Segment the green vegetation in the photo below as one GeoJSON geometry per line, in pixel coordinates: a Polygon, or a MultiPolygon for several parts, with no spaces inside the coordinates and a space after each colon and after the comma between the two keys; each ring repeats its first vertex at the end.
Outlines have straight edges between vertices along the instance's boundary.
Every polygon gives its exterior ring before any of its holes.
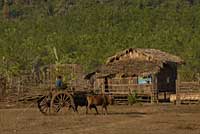
{"type": "Polygon", "coordinates": [[[131,105],[136,104],[134,103],[138,103],[137,102],[138,97],[139,99],[137,91],[135,90],[134,89],[132,93],[128,95],[128,103],[131,105]]]}
{"type": "Polygon", "coordinates": [[[53,49],[55,47],[57,51],[58,59],[59,63],[78,63],[84,65],[87,71],[103,63],[107,57],[111,56],[117,52],[129,47],[138,48],[155,48],[180,56],[186,61],[186,65],[180,69],[184,72],[188,72],[182,74],[183,79],[193,79],[196,73],[200,73],[200,4],[199,0],[60,0],[56,2],[56,0],[0,0],[0,64],[0,73],[6,70],[11,73],[15,73],[22,69],[31,69],[35,62],[39,60],[41,64],[55,63],[57,60],[55,57],[53,49]]]}

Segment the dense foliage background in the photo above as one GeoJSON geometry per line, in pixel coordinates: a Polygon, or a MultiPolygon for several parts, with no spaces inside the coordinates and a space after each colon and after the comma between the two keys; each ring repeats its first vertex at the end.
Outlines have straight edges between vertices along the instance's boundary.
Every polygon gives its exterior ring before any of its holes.
{"type": "Polygon", "coordinates": [[[56,62],[63,63],[76,63],[84,65],[85,69],[89,71],[100,64],[104,63],[107,57],[111,56],[117,52],[130,47],[137,48],[156,48],[179,56],[186,61],[186,65],[181,68],[183,79],[192,79],[196,78],[196,74],[200,73],[200,0],[0,0],[0,64],[1,62],[0,71],[3,72],[6,70],[10,73],[16,73],[21,69],[30,69],[39,62],[42,65],[56,62]],[[58,59],[55,58],[55,50],[57,51],[58,59]]]}

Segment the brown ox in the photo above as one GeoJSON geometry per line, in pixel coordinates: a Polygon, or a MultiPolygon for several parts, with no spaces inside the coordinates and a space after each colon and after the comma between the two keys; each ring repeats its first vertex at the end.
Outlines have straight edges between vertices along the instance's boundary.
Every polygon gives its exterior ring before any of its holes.
{"type": "Polygon", "coordinates": [[[102,115],[103,113],[103,108],[105,109],[106,115],[107,113],[107,105],[109,104],[113,104],[114,100],[112,96],[110,95],[105,95],[101,94],[103,95],[95,95],[87,96],[87,101],[88,103],[86,111],[86,114],[88,114],[88,108],[91,109],[91,108],[95,108],[97,114],[99,114],[96,106],[102,106],[102,115]]]}

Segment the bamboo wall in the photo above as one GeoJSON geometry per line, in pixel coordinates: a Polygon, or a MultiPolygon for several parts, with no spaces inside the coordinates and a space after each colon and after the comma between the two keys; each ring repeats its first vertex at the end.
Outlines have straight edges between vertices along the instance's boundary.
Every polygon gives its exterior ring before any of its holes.
{"type": "Polygon", "coordinates": [[[172,102],[176,102],[176,104],[180,104],[185,102],[189,103],[194,102],[200,103],[200,81],[184,82],[183,81],[181,82],[179,78],[177,81],[177,85],[176,94],[171,95],[170,97],[170,101],[172,102]]]}
{"type": "Polygon", "coordinates": [[[178,81],[177,83],[178,89],[177,87],[177,92],[175,93],[180,94],[178,93],[182,94],[180,93],[187,94],[193,93],[200,94],[200,81],[196,81],[188,82],[178,81]]]}
{"type": "Polygon", "coordinates": [[[152,92],[153,85],[152,83],[148,84],[137,84],[137,77],[131,77],[127,78],[111,78],[113,79],[108,78],[108,86],[105,85],[105,78],[97,79],[95,82],[95,89],[102,90],[106,90],[105,86],[107,88],[110,94],[111,93],[117,95],[127,95],[134,92],[135,91],[139,94],[145,94],[150,96],[152,92]]]}

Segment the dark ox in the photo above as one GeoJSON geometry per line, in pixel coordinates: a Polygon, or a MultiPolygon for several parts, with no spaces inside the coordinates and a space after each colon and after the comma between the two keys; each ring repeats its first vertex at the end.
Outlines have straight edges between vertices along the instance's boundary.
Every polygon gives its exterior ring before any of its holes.
{"type": "Polygon", "coordinates": [[[80,107],[85,106],[87,107],[88,104],[87,99],[87,95],[85,94],[79,94],[81,95],[76,95],[72,98],[74,98],[74,107],[75,105],[74,110],[76,112],[78,112],[78,106],[82,106],[80,107]]]}
{"type": "Polygon", "coordinates": [[[103,113],[103,109],[105,109],[106,114],[108,113],[107,110],[107,105],[115,103],[114,102],[114,100],[112,96],[110,95],[100,94],[102,95],[93,95],[87,96],[87,100],[88,106],[87,104],[86,114],[88,114],[88,109],[95,108],[97,114],[99,114],[97,107],[98,106],[102,106],[102,115],[103,113]]]}

